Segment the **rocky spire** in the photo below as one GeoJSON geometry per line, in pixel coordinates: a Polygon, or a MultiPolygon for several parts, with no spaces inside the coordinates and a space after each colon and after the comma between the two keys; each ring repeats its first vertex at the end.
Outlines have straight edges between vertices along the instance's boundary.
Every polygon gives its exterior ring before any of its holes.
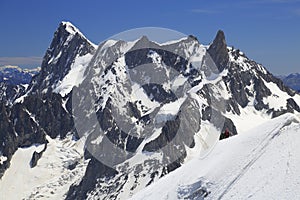
{"type": "Polygon", "coordinates": [[[229,58],[225,36],[224,32],[221,30],[219,30],[212,44],[209,46],[208,51],[208,52],[215,63],[219,70],[220,71],[221,71],[227,66],[229,59],[229,58]]]}
{"type": "Polygon", "coordinates": [[[70,70],[71,66],[74,62],[75,58],[79,56],[83,56],[89,53],[94,53],[96,46],[92,43],[73,25],[69,22],[62,22],[54,34],[54,37],[45,55],[41,66],[41,70],[38,76],[34,77],[29,87],[30,91],[33,93],[40,93],[43,91],[51,91],[51,87],[55,85],[60,81],[66,76],[70,70]]]}

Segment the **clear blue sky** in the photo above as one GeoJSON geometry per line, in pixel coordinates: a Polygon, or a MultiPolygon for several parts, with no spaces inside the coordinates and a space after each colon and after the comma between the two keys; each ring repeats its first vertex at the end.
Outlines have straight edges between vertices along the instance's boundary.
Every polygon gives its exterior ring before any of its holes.
{"type": "Polygon", "coordinates": [[[242,1],[228,0],[211,1],[203,0],[153,0],[149,1],[137,0],[111,0],[107,1],[91,0],[44,0],[0,0],[0,65],[8,62],[26,67],[39,65],[40,59],[44,54],[52,39],[54,32],[61,21],[72,21],[92,42],[97,43],[117,33],[133,28],[151,26],[169,28],[188,34],[193,34],[204,44],[210,43],[214,37],[218,29],[224,30],[228,44],[240,49],[246,53],[249,57],[261,63],[275,74],[286,74],[292,72],[300,72],[300,0],[246,0],[242,1]]]}

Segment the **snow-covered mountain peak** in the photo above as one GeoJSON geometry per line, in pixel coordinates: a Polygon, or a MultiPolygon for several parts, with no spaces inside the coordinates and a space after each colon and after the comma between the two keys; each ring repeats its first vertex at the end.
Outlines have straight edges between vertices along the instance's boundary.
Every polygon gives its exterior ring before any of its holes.
{"type": "Polygon", "coordinates": [[[42,93],[46,93],[49,91],[54,91],[58,93],[62,92],[61,94],[64,96],[71,91],[72,87],[76,85],[77,74],[80,79],[89,61],[96,50],[97,46],[91,42],[73,25],[69,22],[62,22],[54,34],[54,37],[45,55],[41,66],[41,70],[38,76],[34,77],[29,87],[29,91],[28,92],[41,94],[42,93]],[[65,78],[68,76],[70,78],[65,78]],[[72,80],[69,79],[72,77],[72,80]]]}
{"type": "Polygon", "coordinates": [[[70,33],[76,35],[74,34],[78,33],[82,34],[77,27],[72,24],[71,22],[67,21],[63,21],[62,20],[61,25],[65,27],[66,30],[70,33]]]}
{"type": "Polygon", "coordinates": [[[68,21],[62,21],[60,25],[59,26],[58,30],[59,30],[61,26],[63,31],[64,30],[72,35],[74,35],[75,37],[76,34],[85,39],[96,48],[97,46],[97,45],[93,43],[89,40],[87,38],[77,27],[70,22],[68,21]]]}
{"type": "MultiPolygon", "coordinates": [[[[213,169],[223,168],[223,163],[234,156],[247,158],[245,165],[234,161],[224,179],[209,179],[209,183],[213,182],[218,186],[226,186],[240,174],[231,177],[232,172],[237,172],[259,157],[261,148],[253,149],[257,144],[263,144],[266,135],[270,139],[276,138],[273,128],[297,120],[288,119],[300,111],[300,96],[285,86],[261,65],[250,59],[237,49],[227,47],[224,33],[220,30],[210,46],[202,46],[194,35],[161,44],[142,36],[135,41],[109,40],[100,43],[97,49],[71,23],[63,22],[55,33],[53,40],[44,57],[40,72],[32,81],[23,100],[8,107],[0,106],[2,128],[0,132],[3,136],[0,140],[0,176],[9,166],[9,162],[14,162],[13,169],[17,169],[15,160],[21,159],[23,170],[32,172],[32,176],[38,176],[40,169],[58,174],[59,178],[50,179],[49,185],[43,178],[43,184],[34,181],[30,186],[35,191],[25,191],[33,198],[41,194],[36,193],[39,189],[52,199],[57,194],[67,199],[127,199],[152,184],[159,184],[155,188],[160,187],[158,180],[175,170],[174,175],[180,173],[180,166],[185,172],[178,178],[183,178],[183,182],[167,181],[176,198],[188,198],[192,195],[210,195],[202,187],[202,177],[213,165],[213,169]],[[250,140],[252,135],[248,135],[250,139],[241,140],[239,135],[227,141],[235,141],[224,146],[225,142],[218,143],[218,140],[246,133],[250,130],[255,131],[254,141],[250,140]],[[201,161],[202,157],[208,154],[214,146],[218,147],[212,151],[212,156],[223,158],[214,163],[214,158],[201,161]],[[294,113],[282,118],[274,119],[272,123],[268,124],[270,120],[285,113],[294,113]],[[186,168],[190,160],[198,168],[186,168]],[[86,144],[78,146],[76,140],[80,138],[86,144]],[[258,152],[254,157],[248,156],[252,149],[258,152]],[[254,130],[253,128],[266,122],[267,130],[263,130],[264,124],[254,130]],[[55,165],[49,165],[49,158],[55,161],[55,165]],[[251,147],[244,150],[245,141],[251,147]],[[36,166],[28,165],[29,158],[36,166]],[[219,185],[218,180],[224,181],[227,183],[219,185]],[[36,149],[33,144],[43,144],[36,149]],[[227,149],[223,155],[222,147],[227,149]],[[21,147],[29,147],[26,151],[21,147]],[[205,165],[207,160],[211,165],[205,165]]],[[[219,192],[208,188],[211,194],[219,192]]],[[[9,179],[13,171],[3,178],[9,179]]],[[[31,176],[21,181],[29,181],[31,176]]]]}

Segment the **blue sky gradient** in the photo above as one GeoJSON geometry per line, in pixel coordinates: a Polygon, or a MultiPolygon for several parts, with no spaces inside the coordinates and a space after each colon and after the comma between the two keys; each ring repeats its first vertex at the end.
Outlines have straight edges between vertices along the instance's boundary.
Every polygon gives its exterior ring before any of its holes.
{"type": "Polygon", "coordinates": [[[35,67],[40,65],[40,59],[50,44],[54,32],[61,21],[70,21],[75,25],[94,43],[98,43],[115,34],[129,29],[141,27],[162,27],[172,29],[187,34],[193,34],[204,44],[209,44],[213,39],[218,29],[222,29],[225,33],[228,45],[238,48],[245,52],[247,56],[262,64],[275,74],[286,74],[300,71],[300,0],[247,0],[243,1],[229,0],[210,1],[204,0],[188,0],[184,1],[174,0],[157,0],[147,1],[137,0],[119,1],[113,0],[107,1],[85,0],[60,1],[56,0],[47,1],[35,0],[0,0],[0,23],[1,27],[0,48],[0,65],[7,63],[19,65],[23,67],[35,67]],[[24,63],[21,62],[24,57],[24,63]]]}

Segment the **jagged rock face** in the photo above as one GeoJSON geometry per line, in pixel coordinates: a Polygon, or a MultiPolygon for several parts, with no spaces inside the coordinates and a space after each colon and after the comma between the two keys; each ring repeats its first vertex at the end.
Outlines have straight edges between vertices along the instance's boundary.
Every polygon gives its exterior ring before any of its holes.
{"type": "MultiPolygon", "coordinates": [[[[99,127],[94,128],[92,133],[88,137],[86,146],[89,153],[96,157],[103,166],[107,165],[104,160],[109,156],[117,160],[114,166],[106,166],[105,169],[109,171],[117,171],[110,179],[110,184],[115,186],[110,188],[104,186],[104,179],[95,162],[90,162],[84,178],[80,184],[71,187],[68,198],[73,199],[86,198],[90,195],[99,194],[101,199],[118,198],[125,187],[131,187],[133,192],[140,187],[131,184],[128,177],[135,177],[136,183],[143,182],[143,187],[150,184],[156,179],[180,167],[187,154],[185,147],[193,148],[195,144],[194,137],[201,127],[201,103],[191,97],[178,96],[183,89],[183,85],[172,91],[171,84],[180,77],[186,79],[187,87],[197,86],[200,73],[199,69],[188,62],[183,56],[179,56],[167,50],[170,46],[162,47],[150,41],[145,37],[141,37],[128,52],[116,51],[115,57],[106,53],[111,53],[110,49],[115,49],[121,44],[117,43],[104,51],[98,50],[89,66],[91,67],[86,80],[88,82],[92,81],[93,91],[97,91],[91,96],[96,96],[96,108],[97,124],[99,121],[99,127]],[[145,158],[130,166],[127,160],[136,158],[136,152],[145,158]],[[161,108],[175,105],[175,113],[163,113],[161,108]],[[95,140],[101,136],[99,129],[104,131],[105,135],[97,145],[93,145],[95,140]],[[86,185],[92,176],[98,188],[93,185],[86,185]],[[119,149],[132,153],[122,154],[119,149]],[[115,58],[112,62],[104,58],[115,58]],[[97,157],[97,152],[101,152],[101,158],[97,157]],[[112,142],[113,147],[105,145],[112,142]],[[103,67],[102,63],[111,63],[103,67]],[[158,134],[156,138],[153,136],[154,132],[158,134]],[[152,127],[150,133],[147,127],[152,127]],[[135,92],[141,94],[136,97],[135,92]],[[128,126],[123,127],[122,122],[128,126]],[[156,121],[162,121],[156,125],[156,121]],[[147,153],[154,156],[146,156],[147,153]],[[154,75],[159,73],[160,76],[154,75]],[[145,44],[147,48],[143,48],[145,44]],[[128,71],[124,70],[128,67],[128,71]]],[[[194,39],[189,38],[171,47],[177,48],[178,52],[184,52],[184,48],[191,47],[193,52],[200,48],[200,44],[194,39]]],[[[87,88],[83,87],[82,93],[73,90],[78,102],[84,102],[88,100],[87,88]]],[[[90,113],[85,104],[80,104],[79,107],[73,108],[76,117],[76,112],[83,113],[90,113]]],[[[82,129],[84,123],[76,126],[82,129]]],[[[95,127],[93,123],[87,127],[95,127]]],[[[89,130],[80,130],[84,133],[89,130]]]]}
{"type": "Polygon", "coordinates": [[[44,57],[40,73],[35,75],[32,80],[27,89],[21,85],[12,85],[4,82],[0,83],[1,89],[0,91],[1,113],[0,121],[1,119],[0,141],[2,145],[0,151],[8,159],[0,167],[0,173],[1,177],[8,165],[14,152],[20,147],[26,147],[35,144],[45,144],[45,134],[53,138],[59,137],[63,139],[68,134],[75,134],[74,125],[70,107],[71,94],[68,94],[63,98],[60,94],[52,93],[54,86],[68,74],[76,58],[95,52],[95,46],[86,39],[79,31],[79,30],[69,23],[61,23],[58,29],[55,33],[54,38],[44,57]]]}
{"type": "Polygon", "coordinates": [[[0,102],[5,102],[7,104],[12,104],[14,101],[15,100],[23,94],[25,93],[26,88],[24,86],[20,85],[13,85],[3,82],[1,82],[0,85],[0,102]]]}
{"type": "MultiPolygon", "coordinates": [[[[205,85],[207,93],[201,93],[200,79],[203,75],[199,66],[189,63],[188,59],[168,51],[175,48],[177,52],[184,52],[185,48],[192,48],[191,53],[184,56],[203,58],[199,53],[200,45],[197,40],[190,37],[183,41],[163,47],[149,41],[146,37],[142,37],[127,53],[118,52],[118,57],[101,55],[105,58],[115,58],[112,63],[106,66],[101,74],[97,68],[102,68],[102,63],[110,63],[109,61],[94,59],[90,65],[97,69],[91,69],[89,77],[95,85],[96,97],[97,118],[101,129],[106,133],[99,145],[90,145],[89,152],[94,155],[98,151],[114,158],[118,157],[119,151],[114,148],[108,150],[104,146],[107,139],[118,148],[133,152],[139,148],[142,153],[156,154],[158,152],[162,152],[161,156],[156,157],[150,156],[132,166],[125,160],[134,159],[134,155],[127,155],[121,156],[116,169],[106,165],[106,171],[118,171],[110,179],[110,184],[117,186],[112,188],[105,187],[101,173],[96,172],[98,168],[95,162],[90,162],[89,167],[81,183],[72,187],[68,195],[69,199],[86,198],[90,195],[98,194],[102,198],[119,198],[124,188],[131,187],[132,193],[140,187],[131,184],[128,177],[135,177],[136,182],[143,182],[145,187],[158,178],[180,167],[187,155],[186,147],[195,148],[195,134],[201,130],[201,120],[212,122],[221,130],[230,129],[232,135],[237,134],[236,128],[231,120],[223,116],[222,112],[215,110],[210,106],[216,106],[216,102],[223,101],[219,98],[215,97],[212,88],[212,84],[205,85]],[[153,115],[159,116],[162,107],[171,104],[179,104],[178,111],[165,119],[164,124],[156,129],[158,135],[151,140],[147,141],[152,135],[142,135],[148,124],[160,118],[151,119],[153,115]],[[186,98],[182,101],[178,95],[184,88],[180,87],[174,90],[166,89],[165,85],[169,85],[179,77],[183,77],[191,88],[195,87],[195,92],[206,100],[202,102],[190,97],[186,98]],[[132,92],[136,91],[128,81],[133,81],[140,84],[139,88],[150,101],[158,104],[151,112],[151,105],[147,104],[145,99],[135,98],[132,92]],[[134,137],[129,132],[124,132],[117,121],[122,121],[133,125],[128,129],[141,132],[134,137]],[[85,184],[92,177],[96,180],[97,187],[85,184]],[[206,112],[202,111],[202,103],[207,107],[206,112]],[[152,75],[159,72],[160,76],[152,75]],[[148,48],[141,48],[146,44],[148,48]],[[124,70],[127,66],[129,71],[124,70]],[[135,123],[139,126],[137,130],[135,123]],[[80,197],[75,196],[80,193],[80,197]],[[134,123],[130,120],[134,119],[134,123]]],[[[100,135],[97,127],[86,141],[95,141],[100,135]]],[[[88,96],[86,88],[83,95],[78,94],[79,102],[83,102],[87,99],[79,98],[88,96]]],[[[84,107],[77,109],[81,113],[91,113],[84,107]]],[[[112,53],[108,49],[117,49],[115,45],[103,51],[112,53]]],[[[97,51],[96,59],[102,51],[97,51]]],[[[95,127],[91,123],[90,127],[95,127]]],[[[103,161],[98,158],[100,163],[103,161]]]]}
{"type": "Polygon", "coordinates": [[[48,91],[52,92],[56,85],[67,75],[70,70],[72,65],[77,57],[83,56],[87,54],[93,54],[95,51],[95,46],[90,43],[79,31],[76,27],[67,22],[62,22],[59,27],[55,33],[52,42],[45,55],[41,66],[41,70],[38,76],[34,77],[30,85],[29,90],[32,94],[47,93],[48,91]]]}
{"type": "MultiPolygon", "coordinates": [[[[92,157],[87,168],[86,173],[84,177],[79,185],[75,187],[75,186],[71,187],[69,191],[68,192],[66,199],[85,199],[87,198],[87,194],[88,192],[92,192],[99,183],[98,183],[97,179],[108,179],[111,177],[115,176],[118,172],[109,167],[105,166],[104,164],[100,162],[96,159],[92,157]]],[[[107,195],[108,193],[107,198],[110,199],[116,198],[116,195],[114,195],[114,188],[118,186],[119,185],[109,185],[105,188],[107,195]]],[[[97,193],[95,193],[96,197],[97,193]]],[[[101,195],[100,192],[99,195],[101,195]]]]}
{"type": "MultiPolygon", "coordinates": [[[[240,115],[240,108],[244,108],[249,105],[253,105],[255,109],[260,111],[265,110],[269,113],[277,112],[281,113],[292,112],[296,109],[288,109],[288,99],[285,99],[286,103],[283,102],[283,108],[279,110],[274,109],[267,101],[267,99],[275,95],[267,85],[271,83],[275,84],[275,87],[278,87],[281,91],[286,93],[291,97],[295,96],[295,92],[289,88],[284,85],[282,81],[274,76],[260,65],[255,62],[250,60],[242,53],[238,49],[228,48],[230,59],[229,66],[225,68],[229,72],[227,76],[223,78],[224,81],[231,94],[231,98],[228,100],[227,109],[228,112],[232,112],[240,115]]],[[[279,116],[278,114],[274,114],[273,117],[279,116]]]]}
{"type": "Polygon", "coordinates": [[[41,97],[39,96],[34,96],[34,95],[26,97],[22,103],[27,110],[35,116],[35,119],[39,125],[51,138],[55,138],[58,136],[63,139],[68,133],[73,131],[73,121],[72,117],[66,109],[62,107],[63,102],[63,98],[58,94],[50,93],[41,97]]]}
{"type": "Polygon", "coordinates": [[[272,113],[272,118],[273,118],[277,117],[286,113],[294,113],[295,111],[300,112],[300,108],[298,104],[297,104],[293,98],[289,98],[288,100],[287,98],[286,109],[274,110],[273,108],[268,111],[271,113],[272,113]]]}
{"type": "Polygon", "coordinates": [[[0,118],[0,145],[1,143],[0,149],[1,153],[7,157],[7,161],[5,161],[3,165],[0,165],[0,178],[5,170],[9,166],[9,162],[11,157],[18,147],[28,147],[34,144],[42,144],[46,142],[45,137],[46,133],[45,132],[28,112],[28,110],[21,104],[17,104],[12,107],[4,106],[6,105],[2,102],[0,107],[1,111],[0,118]]]}
{"type": "Polygon", "coordinates": [[[229,58],[225,36],[224,32],[220,30],[221,31],[218,31],[217,35],[215,38],[213,42],[210,46],[208,50],[208,52],[214,61],[220,71],[221,71],[227,66],[229,59],[229,58]]]}

